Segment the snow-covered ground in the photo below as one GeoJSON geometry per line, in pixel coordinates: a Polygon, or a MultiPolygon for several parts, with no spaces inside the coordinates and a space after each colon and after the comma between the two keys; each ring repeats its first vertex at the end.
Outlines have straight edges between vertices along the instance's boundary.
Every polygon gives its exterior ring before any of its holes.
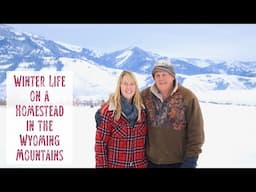
{"type": "MultiPolygon", "coordinates": [[[[256,143],[255,136],[256,132],[255,128],[256,120],[255,116],[256,112],[256,107],[250,106],[225,105],[206,103],[201,103],[205,124],[205,142],[202,153],[200,156],[198,163],[198,168],[256,168],[256,143]]],[[[95,168],[95,155],[94,151],[95,133],[96,129],[95,126],[94,115],[97,107],[92,108],[81,106],[79,107],[74,107],[73,132],[73,164],[69,167],[76,168],[95,168]]],[[[6,127],[5,112],[5,107],[0,107],[1,126],[0,127],[0,167],[7,167],[5,157],[5,131],[6,127]]]]}
{"type": "Polygon", "coordinates": [[[201,105],[204,117],[205,127],[205,143],[203,147],[203,151],[200,157],[198,167],[205,168],[256,168],[256,162],[255,160],[256,156],[256,149],[255,147],[256,143],[255,136],[256,132],[255,128],[256,120],[255,116],[256,112],[256,107],[251,107],[231,105],[221,105],[217,104],[201,103],[201,105]]]}

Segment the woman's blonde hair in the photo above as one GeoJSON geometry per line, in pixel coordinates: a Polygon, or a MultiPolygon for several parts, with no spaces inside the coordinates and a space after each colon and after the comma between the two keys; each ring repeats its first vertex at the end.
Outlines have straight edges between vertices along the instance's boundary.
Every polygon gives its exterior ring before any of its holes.
{"type": "Polygon", "coordinates": [[[128,76],[134,81],[136,89],[133,98],[133,103],[132,103],[136,108],[138,111],[138,117],[137,121],[139,121],[141,118],[141,114],[142,100],[138,86],[138,84],[135,76],[132,72],[128,71],[123,71],[119,76],[116,88],[115,93],[111,94],[108,101],[113,103],[115,108],[114,118],[117,122],[121,116],[122,111],[121,106],[121,83],[123,79],[124,76],[128,76]]]}

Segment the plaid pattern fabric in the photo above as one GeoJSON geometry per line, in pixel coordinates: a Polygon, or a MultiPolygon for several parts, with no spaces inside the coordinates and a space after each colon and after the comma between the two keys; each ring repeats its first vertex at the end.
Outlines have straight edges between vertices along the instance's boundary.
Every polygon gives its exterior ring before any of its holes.
{"type": "Polygon", "coordinates": [[[95,153],[96,155],[96,168],[147,168],[147,163],[145,151],[146,128],[145,117],[145,113],[143,110],[141,121],[136,123],[133,127],[123,116],[117,121],[114,120],[113,111],[109,111],[107,106],[102,108],[101,113],[101,121],[97,128],[96,135],[95,153]]]}

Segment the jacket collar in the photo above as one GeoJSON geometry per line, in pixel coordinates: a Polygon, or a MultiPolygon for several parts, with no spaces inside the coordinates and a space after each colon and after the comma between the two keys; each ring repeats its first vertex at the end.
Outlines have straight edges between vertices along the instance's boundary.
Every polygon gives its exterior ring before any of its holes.
{"type": "MultiPolygon", "coordinates": [[[[111,100],[109,103],[109,105],[108,110],[111,111],[115,111],[116,109],[114,105],[114,102],[111,100]]],[[[142,109],[145,109],[145,106],[143,104],[141,105],[142,109]]]]}
{"type": "MultiPolygon", "coordinates": [[[[163,101],[163,100],[162,96],[160,92],[157,88],[155,82],[150,88],[150,90],[155,96],[161,100],[162,103],[163,101]]],[[[178,82],[176,79],[175,82],[174,87],[170,95],[172,96],[175,92],[177,92],[179,85],[178,86],[178,82]]]]}

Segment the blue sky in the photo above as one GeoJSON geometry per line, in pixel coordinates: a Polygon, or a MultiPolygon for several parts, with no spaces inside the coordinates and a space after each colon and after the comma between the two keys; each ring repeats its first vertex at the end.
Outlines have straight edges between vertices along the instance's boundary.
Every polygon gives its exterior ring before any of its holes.
{"type": "Polygon", "coordinates": [[[147,51],[150,51],[164,56],[173,57],[183,57],[209,59],[256,61],[256,56],[255,52],[256,48],[256,24],[10,24],[14,29],[20,32],[27,32],[42,36],[48,39],[75,45],[101,52],[110,52],[130,47],[137,46],[147,51]]]}

